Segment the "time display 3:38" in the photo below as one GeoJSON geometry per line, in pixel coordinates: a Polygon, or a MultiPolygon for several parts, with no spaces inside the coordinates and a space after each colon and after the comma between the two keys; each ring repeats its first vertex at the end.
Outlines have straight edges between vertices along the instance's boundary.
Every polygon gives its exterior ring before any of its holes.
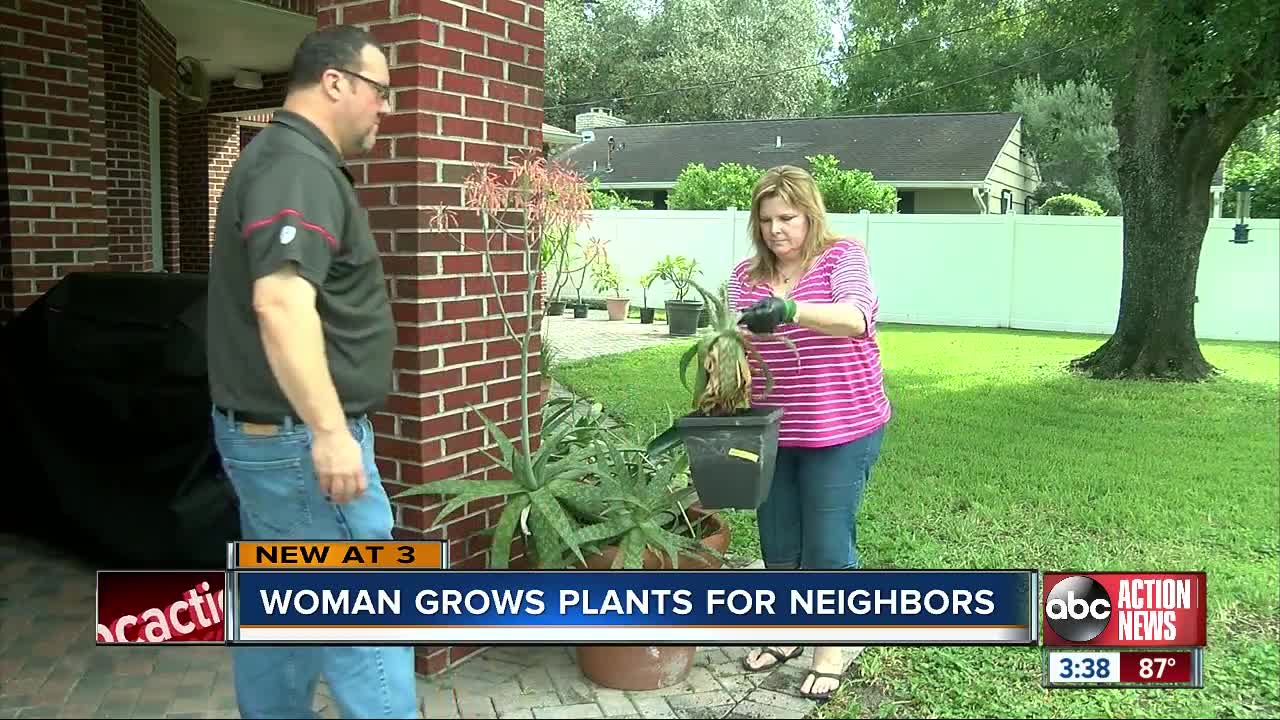
{"type": "Polygon", "coordinates": [[[1050,680],[1055,683],[1112,683],[1120,681],[1120,652],[1065,652],[1063,653],[1050,653],[1049,666],[1050,680]]]}

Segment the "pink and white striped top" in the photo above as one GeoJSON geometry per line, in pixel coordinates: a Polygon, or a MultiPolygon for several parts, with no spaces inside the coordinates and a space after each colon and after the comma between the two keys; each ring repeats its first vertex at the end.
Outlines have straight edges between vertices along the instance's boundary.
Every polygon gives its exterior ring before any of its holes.
{"type": "MultiPolygon", "coordinates": [[[[850,239],[840,239],[825,251],[792,289],[789,297],[798,303],[850,303],[862,310],[867,321],[867,332],[862,338],[836,337],[794,324],[780,325],[774,334],[790,339],[796,350],[771,337],[752,337],[753,343],[774,376],[774,384],[769,397],[761,397],[765,386],[763,373],[753,370],[753,407],[783,407],[779,439],[779,447],[822,448],[854,441],[876,430],[890,418],[891,409],[883,388],[882,370],[875,329],[879,303],[871,285],[866,254],[861,245],[850,239]]],[[[753,285],[747,278],[750,260],[744,260],[733,269],[728,286],[729,307],[738,312],[775,293],[767,284],[753,285]]]]}

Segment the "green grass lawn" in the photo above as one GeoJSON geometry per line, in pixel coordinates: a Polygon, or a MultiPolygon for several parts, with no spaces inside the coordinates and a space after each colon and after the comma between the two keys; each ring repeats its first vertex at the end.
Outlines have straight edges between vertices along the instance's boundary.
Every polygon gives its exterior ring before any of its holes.
{"type": "MultiPolygon", "coordinates": [[[[980,568],[1033,567],[1045,570],[1203,570],[1208,573],[1209,631],[1204,690],[1044,690],[1039,687],[1040,655],[1034,648],[867,648],[837,698],[817,710],[821,717],[1280,717],[1280,345],[1203,341],[1203,353],[1224,372],[1212,381],[1196,384],[1086,380],[1064,371],[1067,361],[1100,345],[1098,336],[885,325],[880,338],[893,417],[859,517],[859,547],[865,568],[980,568]]],[[[684,342],[635,352],[563,364],[554,373],[558,380],[630,422],[666,426],[668,416],[686,413],[690,399],[676,372],[684,342]]],[[[759,555],[753,512],[727,513],[735,532],[731,551],[759,555]]]]}

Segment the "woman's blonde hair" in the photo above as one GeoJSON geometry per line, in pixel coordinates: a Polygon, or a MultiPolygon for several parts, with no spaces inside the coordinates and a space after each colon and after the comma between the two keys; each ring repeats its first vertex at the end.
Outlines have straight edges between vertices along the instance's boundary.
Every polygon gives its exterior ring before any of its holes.
{"type": "Polygon", "coordinates": [[[824,201],[816,183],[810,173],[796,166],[785,165],[772,168],[765,172],[753,188],[749,233],[755,252],[747,276],[754,282],[763,282],[772,278],[776,272],[776,258],[765,241],[760,227],[760,207],[765,200],[775,197],[807,216],[808,230],[801,252],[802,266],[804,270],[834,242],[838,239],[828,225],[824,201]]]}

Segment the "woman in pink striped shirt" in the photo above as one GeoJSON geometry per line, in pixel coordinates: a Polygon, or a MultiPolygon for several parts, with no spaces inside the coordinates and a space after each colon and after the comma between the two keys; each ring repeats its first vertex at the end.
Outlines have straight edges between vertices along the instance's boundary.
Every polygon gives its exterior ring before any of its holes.
{"type": "MultiPolygon", "coordinates": [[[[753,380],[753,405],[783,408],[775,473],[769,496],[757,512],[765,566],[772,569],[857,569],[855,518],[872,466],[877,459],[890,407],[884,391],[875,327],[878,304],[869,276],[866,253],[859,242],[834,236],[828,225],[823,200],[812,177],[803,169],[784,165],[767,171],[754,188],[750,229],[755,255],[734,267],[728,286],[730,306],[743,314],[740,322],[754,334],[772,334],[790,339],[796,350],[771,337],[754,337],[754,343],[775,378],[770,395],[763,397],[764,380],[758,371],[753,380]]],[[[816,648],[811,672],[803,679],[800,694],[816,698],[828,698],[838,685],[843,665],[841,647],[816,648]]],[[[801,648],[769,647],[750,652],[743,661],[749,671],[767,670],[802,653],[801,648]]]]}

